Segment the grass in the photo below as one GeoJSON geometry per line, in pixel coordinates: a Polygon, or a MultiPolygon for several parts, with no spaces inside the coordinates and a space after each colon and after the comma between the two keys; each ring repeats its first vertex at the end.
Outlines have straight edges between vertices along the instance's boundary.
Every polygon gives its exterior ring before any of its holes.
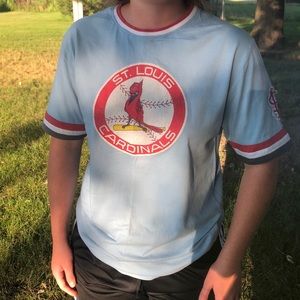
{"type": "MultiPolygon", "coordinates": [[[[33,13],[12,12],[0,14],[0,163],[0,299],[6,300],[17,299],[27,300],[36,299],[64,299],[68,298],[58,289],[49,270],[50,253],[49,212],[46,184],[46,164],[49,139],[42,131],[40,125],[45,109],[56,65],[57,55],[62,35],[71,23],[71,19],[63,17],[57,13],[33,13]]],[[[299,152],[300,138],[300,84],[300,61],[287,57],[276,59],[268,57],[265,62],[274,84],[278,90],[281,110],[284,122],[294,140],[294,145],[290,152],[283,160],[278,191],[271,208],[252,244],[244,262],[243,285],[242,299],[283,300],[300,299],[300,265],[299,225],[300,163],[299,152]]],[[[231,150],[226,147],[225,180],[225,194],[227,225],[229,221],[242,169],[241,164],[236,161],[231,150]]],[[[243,4],[229,3],[226,7],[227,18],[232,22],[248,30],[251,28],[254,5],[247,3],[243,4]]],[[[298,41],[300,34],[299,22],[300,14],[300,5],[288,5],[285,31],[287,36],[289,50],[298,41]]],[[[85,147],[83,169],[87,159],[87,152],[85,147]]]]}
{"type": "Polygon", "coordinates": [[[48,138],[43,132],[40,126],[56,66],[57,56],[62,35],[71,23],[71,19],[62,17],[59,13],[30,13],[13,12],[0,14],[0,79],[0,112],[1,119],[0,130],[1,134],[0,143],[1,159],[0,185],[1,193],[0,204],[1,222],[0,231],[1,235],[0,252],[0,299],[64,299],[65,297],[57,288],[50,274],[49,265],[50,250],[49,223],[49,210],[47,200],[46,177],[46,166],[48,143],[48,138]]]}

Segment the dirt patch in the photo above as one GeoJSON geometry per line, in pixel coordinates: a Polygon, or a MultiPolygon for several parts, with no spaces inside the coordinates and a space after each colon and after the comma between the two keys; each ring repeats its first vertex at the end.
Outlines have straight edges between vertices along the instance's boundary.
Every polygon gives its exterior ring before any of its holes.
{"type": "Polygon", "coordinates": [[[52,81],[53,79],[57,61],[57,54],[52,52],[44,52],[37,55],[33,51],[1,50],[0,53],[0,85],[3,87],[8,86],[23,85],[34,80],[41,81],[52,81]]]}

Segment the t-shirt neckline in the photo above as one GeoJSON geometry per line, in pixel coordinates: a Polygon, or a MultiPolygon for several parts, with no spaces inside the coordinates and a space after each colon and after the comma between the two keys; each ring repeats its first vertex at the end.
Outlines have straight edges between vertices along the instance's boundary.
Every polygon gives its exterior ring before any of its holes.
{"type": "Polygon", "coordinates": [[[150,29],[144,29],[136,27],[127,22],[125,18],[123,16],[121,12],[121,5],[117,5],[114,9],[114,14],[117,21],[120,26],[130,32],[137,35],[144,36],[156,36],[161,35],[172,32],[173,31],[181,27],[189,21],[195,14],[197,10],[197,6],[191,6],[191,7],[180,19],[173,23],[167,26],[157,29],[152,30],[150,29]]]}

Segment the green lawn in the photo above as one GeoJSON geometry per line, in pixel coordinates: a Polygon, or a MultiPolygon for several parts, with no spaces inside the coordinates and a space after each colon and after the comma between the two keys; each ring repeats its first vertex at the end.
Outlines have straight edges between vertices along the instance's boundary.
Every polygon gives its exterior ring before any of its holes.
{"type": "MultiPolygon", "coordinates": [[[[56,65],[57,54],[62,36],[71,23],[71,19],[64,17],[57,13],[33,13],[12,12],[0,13],[0,167],[0,300],[19,299],[68,299],[59,291],[49,271],[50,252],[49,211],[47,198],[46,165],[49,138],[41,129],[40,125],[45,109],[56,65]]],[[[244,263],[243,286],[242,299],[275,300],[292,300],[300,299],[300,256],[299,223],[300,165],[299,151],[300,139],[300,60],[285,57],[277,59],[271,57],[264,59],[278,93],[283,120],[294,141],[292,150],[283,160],[278,191],[271,208],[252,244],[244,263]]],[[[242,169],[240,163],[236,161],[230,149],[227,149],[226,163],[224,171],[226,176],[225,189],[226,214],[228,222],[242,169]]],[[[254,5],[249,3],[243,4],[230,3],[227,7],[228,20],[247,29],[251,28],[254,5]]],[[[288,5],[285,31],[288,38],[287,47],[291,48],[300,38],[300,5],[288,5]]],[[[85,147],[83,165],[85,165],[88,155],[85,147]]]]}
{"type": "Polygon", "coordinates": [[[49,224],[49,209],[47,201],[46,176],[46,166],[48,143],[49,139],[40,128],[55,69],[57,56],[62,35],[71,23],[71,19],[62,17],[59,13],[34,13],[12,12],[0,14],[0,114],[1,118],[0,129],[0,161],[1,165],[0,178],[0,215],[0,299],[64,299],[65,297],[57,288],[52,279],[49,268],[50,247],[49,224]]]}

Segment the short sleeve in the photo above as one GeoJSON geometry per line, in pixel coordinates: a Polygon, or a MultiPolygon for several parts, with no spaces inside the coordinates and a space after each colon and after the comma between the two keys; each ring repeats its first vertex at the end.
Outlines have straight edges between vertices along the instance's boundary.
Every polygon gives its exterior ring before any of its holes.
{"type": "Polygon", "coordinates": [[[281,154],[288,149],[290,138],[283,126],[280,120],[276,98],[276,90],[273,88],[258,49],[252,39],[248,39],[243,47],[236,52],[233,66],[223,122],[224,133],[230,144],[241,160],[248,164],[257,164],[266,162],[281,154]]]}
{"type": "Polygon", "coordinates": [[[72,30],[69,30],[64,37],[60,51],[55,77],[43,123],[43,127],[46,132],[55,137],[62,139],[82,139],[86,134],[85,127],[76,92],[75,72],[74,63],[75,59],[74,50],[74,44],[72,41],[72,30]]]}

